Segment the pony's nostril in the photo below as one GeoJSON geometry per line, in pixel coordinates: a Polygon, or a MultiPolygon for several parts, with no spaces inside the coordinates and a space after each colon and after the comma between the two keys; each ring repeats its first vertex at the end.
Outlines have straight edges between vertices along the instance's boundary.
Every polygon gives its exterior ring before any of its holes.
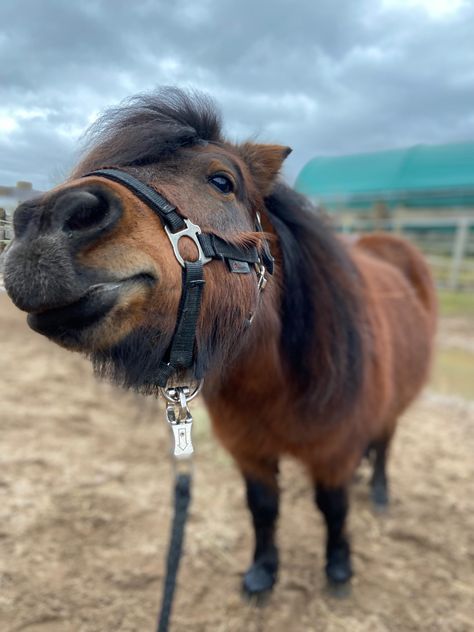
{"type": "Polygon", "coordinates": [[[107,200],[97,195],[87,192],[82,192],[73,197],[71,196],[69,212],[66,220],[64,226],[67,231],[83,231],[101,225],[107,214],[109,209],[107,200]]]}

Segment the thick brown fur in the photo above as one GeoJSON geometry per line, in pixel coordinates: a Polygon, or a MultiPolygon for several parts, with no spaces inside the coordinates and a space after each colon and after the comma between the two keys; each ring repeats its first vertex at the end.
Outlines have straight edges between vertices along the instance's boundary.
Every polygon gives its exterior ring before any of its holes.
{"type": "MultiPolygon", "coordinates": [[[[436,317],[436,302],[431,275],[420,253],[404,239],[384,234],[365,236],[351,244],[344,243],[307,200],[277,181],[279,168],[290,149],[276,145],[230,144],[223,137],[218,116],[209,100],[170,89],[153,96],[138,97],[127,106],[107,114],[93,129],[92,144],[69,181],[16,212],[17,241],[6,262],[6,286],[15,302],[26,311],[40,312],[56,305],[61,295],[82,297],[85,285],[101,279],[125,281],[113,308],[92,327],[51,337],[61,344],[90,354],[98,371],[121,384],[147,393],[157,391],[153,378],[174,331],[181,290],[181,271],[158,217],[122,185],[84,174],[102,166],[126,170],[157,190],[204,231],[213,232],[234,243],[261,245],[267,238],[275,257],[275,272],[259,300],[255,274],[231,274],[223,262],[215,261],[205,266],[205,284],[196,340],[195,372],[206,376],[204,394],[215,432],[247,478],[275,485],[275,463],[281,455],[292,455],[306,466],[315,484],[335,489],[347,485],[367,447],[377,441],[387,443],[394,433],[397,419],[419,392],[429,376],[436,317]],[[79,240],[81,230],[94,230],[94,218],[90,211],[76,211],[71,225],[68,197],[76,190],[89,192],[112,206],[120,203],[120,219],[89,241],[79,240]],[[233,192],[224,194],[211,184],[214,174],[222,174],[233,183],[233,192]],[[70,233],[77,249],[68,251],[63,224],[78,229],[70,233]],[[261,213],[265,234],[255,231],[256,211],[261,213]],[[247,320],[252,311],[256,313],[250,328],[247,320]],[[68,274],[54,276],[59,266],[68,274]],[[30,309],[30,296],[40,297],[30,309]]],[[[182,255],[193,259],[196,247],[182,240],[182,255]]]]}
{"type": "Polygon", "coordinates": [[[367,445],[377,440],[391,438],[398,418],[419,392],[428,377],[432,348],[436,303],[428,270],[421,256],[404,240],[385,235],[377,235],[370,239],[363,238],[351,248],[351,255],[360,275],[361,283],[360,292],[366,310],[358,325],[364,330],[365,372],[360,389],[352,407],[330,424],[327,419],[334,416],[334,410],[319,414],[311,407],[302,410],[295,406],[296,392],[292,390],[281,365],[278,333],[272,335],[265,326],[264,318],[260,322],[262,329],[254,334],[262,342],[256,347],[251,345],[216,397],[210,384],[208,388],[208,401],[216,433],[244,471],[253,476],[271,478],[271,473],[266,467],[278,454],[291,454],[306,464],[314,480],[334,488],[349,481],[367,445]],[[389,254],[396,245],[400,267],[396,267],[383,259],[384,246],[389,254]],[[409,266],[411,277],[407,278],[405,266],[409,266]]]}

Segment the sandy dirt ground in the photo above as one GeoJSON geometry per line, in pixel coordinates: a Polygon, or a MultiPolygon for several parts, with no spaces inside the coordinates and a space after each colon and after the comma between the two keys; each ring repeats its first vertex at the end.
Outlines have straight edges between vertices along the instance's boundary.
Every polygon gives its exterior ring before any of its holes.
{"type": "MultiPolygon", "coordinates": [[[[4,293],[0,293],[0,626],[1,632],[152,632],[161,590],[170,516],[171,470],[168,454],[168,433],[160,405],[95,381],[87,360],[62,350],[28,330],[23,317],[9,303],[4,293]]],[[[172,625],[173,632],[401,632],[420,631],[461,632],[474,629],[474,403],[429,392],[402,418],[390,465],[392,504],[388,514],[375,515],[367,498],[367,471],[363,467],[352,489],[351,535],[353,544],[355,573],[351,595],[342,601],[325,592],[322,520],[313,507],[311,487],[297,464],[285,461],[282,474],[283,493],[279,537],[282,564],[279,584],[265,607],[246,605],[239,593],[241,573],[249,563],[252,537],[240,479],[228,457],[211,438],[204,410],[197,407],[195,490],[172,625]]],[[[443,339],[457,335],[452,326],[444,328],[443,339]]]]}

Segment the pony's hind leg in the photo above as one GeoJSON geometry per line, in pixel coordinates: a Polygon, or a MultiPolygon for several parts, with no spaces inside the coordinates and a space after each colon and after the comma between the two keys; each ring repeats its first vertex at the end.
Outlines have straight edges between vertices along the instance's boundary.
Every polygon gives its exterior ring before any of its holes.
{"type": "Polygon", "coordinates": [[[265,483],[244,474],[247,503],[252,516],[255,536],[255,545],[253,562],[245,574],[243,580],[243,592],[250,597],[262,597],[272,589],[276,581],[278,569],[278,552],[275,542],[275,529],[279,506],[279,493],[277,480],[278,468],[277,462],[268,466],[269,471],[265,483]]]}
{"type": "Polygon", "coordinates": [[[370,491],[372,501],[376,509],[384,509],[389,505],[388,482],[386,471],[386,466],[389,444],[389,440],[384,439],[372,443],[370,447],[371,459],[373,466],[373,471],[370,483],[370,491]]]}
{"type": "Polygon", "coordinates": [[[352,575],[351,555],[349,542],[345,530],[345,525],[349,507],[347,487],[330,488],[317,483],[315,495],[316,503],[323,515],[326,523],[327,530],[326,553],[326,563],[325,570],[330,586],[341,586],[347,583],[352,575]]]}

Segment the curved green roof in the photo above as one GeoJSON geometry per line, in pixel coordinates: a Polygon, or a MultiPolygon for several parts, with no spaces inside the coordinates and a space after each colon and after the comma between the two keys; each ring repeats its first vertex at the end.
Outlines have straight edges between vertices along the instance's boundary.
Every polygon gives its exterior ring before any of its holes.
{"type": "Polygon", "coordinates": [[[362,154],[330,157],[316,157],[306,164],[298,176],[295,185],[297,190],[313,199],[330,205],[339,204],[354,206],[363,206],[379,200],[411,206],[456,205],[474,205],[474,141],[455,144],[433,146],[419,145],[410,148],[362,154]]]}

